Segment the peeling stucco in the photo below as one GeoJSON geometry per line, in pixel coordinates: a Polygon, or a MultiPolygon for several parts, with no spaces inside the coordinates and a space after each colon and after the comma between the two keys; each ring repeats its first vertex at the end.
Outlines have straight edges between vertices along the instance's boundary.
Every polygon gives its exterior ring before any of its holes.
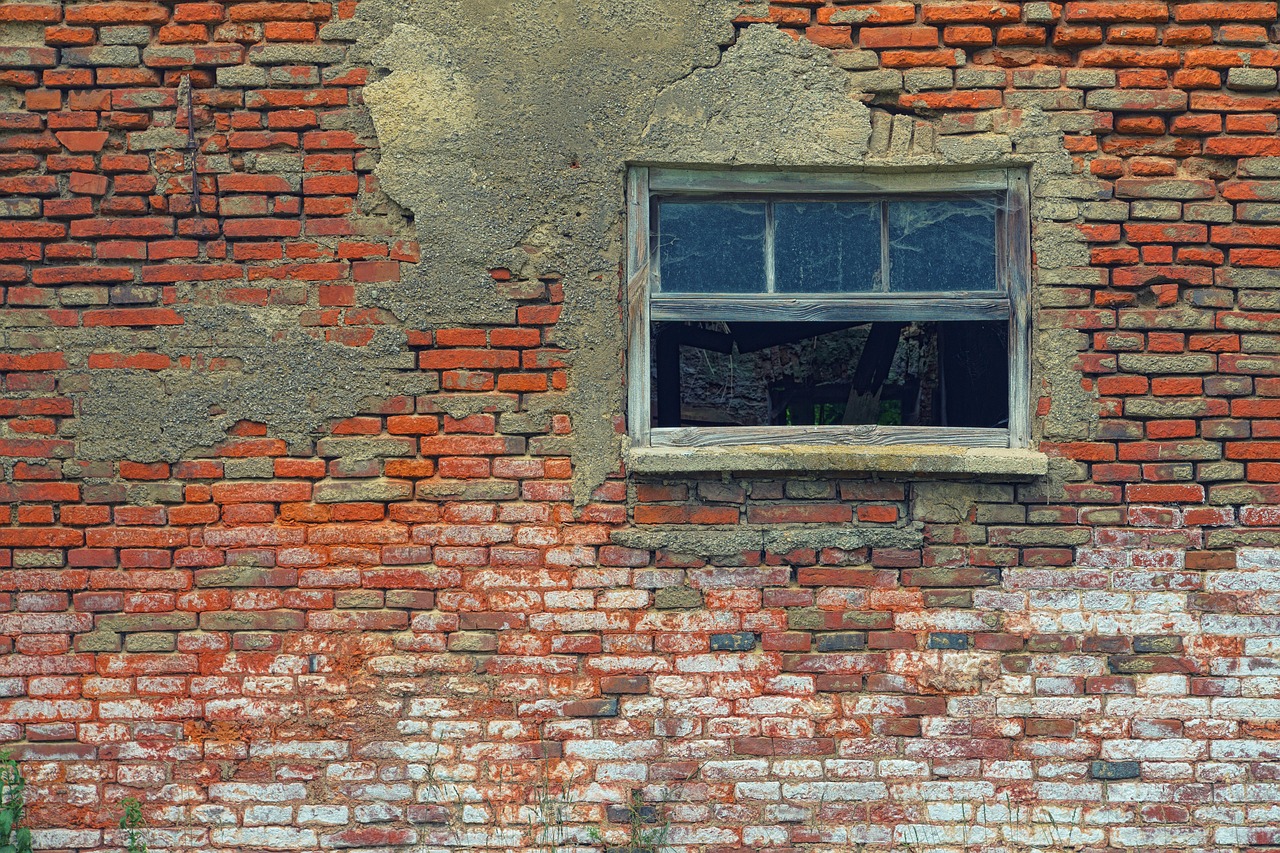
{"type": "MultiPolygon", "coordinates": [[[[898,169],[1030,164],[1037,205],[1072,204],[1071,161],[1059,148],[1060,129],[1037,110],[1025,110],[1012,128],[962,136],[943,135],[928,117],[895,116],[870,106],[842,56],[764,25],[735,32],[730,20],[742,10],[733,0],[651,0],[620,2],[431,0],[419,3],[364,0],[342,34],[357,41],[350,58],[377,70],[364,95],[369,117],[352,124],[376,135],[378,181],[422,246],[421,263],[405,265],[404,280],[360,287],[359,302],[395,318],[358,349],[317,340],[298,327],[299,307],[212,306],[193,292],[176,306],[185,324],[149,342],[159,352],[224,359],[238,368],[220,371],[97,371],[79,378],[78,451],[88,458],[172,459],[217,443],[237,420],[257,421],[292,444],[313,440],[334,419],[353,415],[373,397],[429,394],[405,344],[405,330],[516,322],[515,304],[499,293],[488,270],[506,267],[518,278],[562,281],[566,300],[553,343],[569,352],[568,391],[529,396],[529,418],[567,412],[573,421],[574,498],[580,503],[621,464],[625,350],[619,271],[623,254],[624,175],[628,163],[898,169]]],[[[1054,397],[1044,437],[1087,435],[1091,406],[1070,363],[1076,348],[1069,332],[1036,340],[1036,371],[1054,397]]],[[[1037,221],[1037,261],[1052,274],[1088,263],[1071,227],[1037,221]]],[[[466,395],[439,401],[452,415],[468,414],[496,403],[495,396],[466,395]]],[[[301,159],[247,155],[260,173],[299,171],[301,159]]],[[[80,341],[65,337],[75,365],[91,347],[119,340],[86,331],[80,341]]]]}
{"type": "Polygon", "coordinates": [[[614,426],[622,407],[623,330],[619,296],[625,166],[630,163],[850,165],[865,158],[870,131],[869,113],[827,51],[765,27],[751,29],[731,45],[736,3],[700,1],[580,4],[557,0],[534,4],[432,2],[405,10],[382,2],[361,4],[372,62],[389,72],[365,91],[383,150],[377,174],[386,193],[414,214],[424,251],[423,262],[399,290],[384,294],[384,305],[411,323],[510,322],[514,309],[497,296],[484,270],[503,266],[524,277],[562,277],[567,301],[556,341],[571,353],[570,388],[562,400],[548,395],[537,405],[570,412],[574,423],[575,497],[581,502],[619,463],[622,441],[614,426]]]}

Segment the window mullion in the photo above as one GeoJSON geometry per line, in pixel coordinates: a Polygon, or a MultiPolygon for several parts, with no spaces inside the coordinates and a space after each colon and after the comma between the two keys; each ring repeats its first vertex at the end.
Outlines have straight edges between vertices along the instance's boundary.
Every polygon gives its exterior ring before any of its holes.
{"type": "Polygon", "coordinates": [[[880,206],[881,255],[880,262],[880,280],[876,286],[876,291],[885,292],[890,291],[890,277],[891,273],[890,266],[888,202],[882,199],[880,206]]]}
{"type": "Polygon", "coordinates": [[[765,208],[765,226],[764,241],[766,288],[766,293],[776,293],[775,221],[773,201],[766,201],[765,208]]]}

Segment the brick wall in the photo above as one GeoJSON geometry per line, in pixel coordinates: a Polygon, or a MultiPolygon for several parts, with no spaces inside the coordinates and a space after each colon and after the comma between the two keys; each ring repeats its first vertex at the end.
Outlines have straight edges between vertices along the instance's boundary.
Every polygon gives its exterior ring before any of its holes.
{"type": "MultiPolygon", "coordinates": [[[[677,848],[713,852],[1037,843],[1103,849],[1255,849],[1280,844],[1280,316],[1280,39],[1276,2],[774,3],[739,17],[739,27],[775,25],[827,48],[879,114],[911,115],[950,139],[1039,127],[1012,156],[1069,155],[1074,174],[1037,190],[1036,345],[1066,371],[1037,367],[1037,430],[1052,476],[1026,482],[890,480],[856,476],[609,477],[584,505],[572,501],[574,423],[559,401],[576,381],[557,339],[564,283],[492,270],[493,298],[515,305],[515,325],[407,328],[377,301],[420,256],[413,231],[373,178],[378,148],[360,97],[370,73],[355,46],[356,2],[130,3],[0,3],[0,286],[0,418],[0,738],[22,763],[39,850],[118,848],[122,798],[142,799],[152,850],[523,848],[628,843],[631,812],[677,848]],[[247,367],[197,321],[220,306],[236,306],[277,336],[302,335],[358,364],[378,358],[422,393],[388,395],[371,386],[360,409],[301,440],[249,419],[162,462],[146,440],[112,459],[91,451],[80,427],[116,384],[151,376],[171,396],[247,367]],[[1044,235],[1068,233],[1088,248],[1050,266],[1044,235]]],[[[193,424],[222,414],[192,407],[193,424]]]]}

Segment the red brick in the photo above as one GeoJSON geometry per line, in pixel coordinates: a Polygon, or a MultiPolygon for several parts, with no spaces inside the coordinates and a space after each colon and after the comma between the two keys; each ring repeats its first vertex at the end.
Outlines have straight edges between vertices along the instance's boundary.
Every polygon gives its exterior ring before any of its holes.
{"type": "Polygon", "coordinates": [[[251,2],[232,5],[229,10],[229,19],[238,22],[294,21],[326,21],[332,16],[332,4],[328,2],[251,2]]]}
{"type": "Polygon", "coordinates": [[[1174,19],[1181,23],[1200,22],[1221,22],[1248,21],[1271,22],[1277,19],[1277,4],[1273,2],[1197,2],[1180,4],[1174,7],[1174,19]]]}
{"type": "Polygon", "coordinates": [[[947,26],[943,31],[942,42],[949,46],[974,47],[986,47],[994,43],[994,37],[990,27],[972,26],[947,26]]]}
{"type": "Polygon", "coordinates": [[[1169,19],[1169,8],[1165,2],[1141,2],[1141,0],[1084,0],[1084,2],[1069,2],[1065,4],[1064,17],[1068,22],[1088,22],[1111,23],[1146,22],[1163,23],[1169,19]]]}
{"type": "Polygon", "coordinates": [[[171,309],[155,308],[139,308],[135,309],[107,309],[86,311],[83,317],[84,326],[135,326],[180,325],[184,322],[181,316],[171,309]]]}
{"type": "Polygon", "coordinates": [[[425,351],[419,354],[419,366],[424,369],[483,368],[494,369],[519,367],[519,358],[516,353],[503,350],[450,349],[437,351],[425,351]]]}
{"type": "Polygon", "coordinates": [[[860,45],[865,48],[881,49],[886,48],[934,48],[939,44],[938,30],[933,27],[886,27],[866,28],[861,30],[859,36],[860,45]]]}
{"type": "Polygon", "coordinates": [[[853,512],[850,506],[837,504],[787,504],[772,506],[753,506],[748,508],[747,519],[749,523],[773,524],[784,523],[846,523],[852,521],[853,512]]]}
{"type": "Polygon", "coordinates": [[[1019,4],[1007,2],[950,2],[948,3],[927,3],[921,5],[922,20],[927,23],[943,23],[947,24],[964,23],[1015,23],[1021,18],[1021,10],[1019,4]]]}

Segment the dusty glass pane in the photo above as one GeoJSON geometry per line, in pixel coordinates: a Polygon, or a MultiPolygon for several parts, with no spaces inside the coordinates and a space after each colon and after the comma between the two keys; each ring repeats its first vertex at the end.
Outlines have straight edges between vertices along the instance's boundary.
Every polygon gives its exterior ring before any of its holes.
{"type": "Polygon", "coordinates": [[[775,233],[776,286],[777,292],[869,292],[875,289],[880,269],[880,205],[873,202],[779,202],[774,205],[775,233]]]}
{"type": "Polygon", "coordinates": [[[988,291],[996,289],[995,202],[987,199],[955,199],[926,201],[897,201],[889,203],[890,289],[898,292],[943,291],[988,291]]]}
{"type": "Polygon", "coordinates": [[[915,426],[1005,427],[1008,419],[1008,324],[1003,322],[735,323],[711,322],[654,322],[651,371],[653,427],[877,424],[915,426]]]}
{"type": "Polygon", "coordinates": [[[669,293],[753,293],[766,291],[764,254],[765,206],[763,202],[730,203],[665,201],[659,205],[659,291],[669,293]]]}

